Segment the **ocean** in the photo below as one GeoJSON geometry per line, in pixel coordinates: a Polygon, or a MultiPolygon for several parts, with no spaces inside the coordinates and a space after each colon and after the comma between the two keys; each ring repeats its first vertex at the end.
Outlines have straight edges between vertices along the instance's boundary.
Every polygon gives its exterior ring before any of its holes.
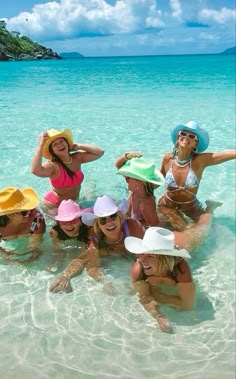
{"type": "MultiPolygon", "coordinates": [[[[36,261],[25,267],[7,264],[0,259],[0,331],[0,377],[6,379],[44,379],[48,378],[65,379],[144,379],[152,378],[210,379],[235,379],[235,183],[235,161],[229,161],[219,165],[210,167],[205,170],[197,197],[203,202],[208,199],[222,201],[223,205],[215,211],[214,222],[207,240],[193,252],[190,264],[197,287],[196,305],[192,311],[177,311],[167,306],[161,308],[173,324],[173,332],[169,334],[161,333],[154,320],[142,307],[132,289],[129,277],[130,262],[120,258],[109,258],[104,264],[106,279],[113,284],[114,293],[107,292],[102,285],[89,278],[85,272],[72,279],[73,292],[69,294],[51,294],[48,289],[57,274],[45,270],[52,251],[48,233],[49,221],[43,244],[44,254],[36,261]]],[[[105,150],[104,156],[96,161],[83,165],[84,179],[81,193],[82,199],[107,194],[118,200],[128,196],[124,179],[116,174],[115,159],[124,152],[134,150],[141,152],[159,167],[164,153],[173,149],[169,131],[177,124],[195,120],[210,133],[209,152],[235,148],[235,56],[223,55],[193,55],[189,56],[175,56],[92,58],[77,60],[0,62],[0,115],[1,145],[0,187],[16,186],[22,189],[28,186],[34,187],[41,198],[50,189],[49,180],[33,176],[30,171],[31,161],[41,130],[71,128],[76,142],[96,144],[105,150]]],[[[155,193],[157,198],[164,192],[161,186],[155,193]]]]}

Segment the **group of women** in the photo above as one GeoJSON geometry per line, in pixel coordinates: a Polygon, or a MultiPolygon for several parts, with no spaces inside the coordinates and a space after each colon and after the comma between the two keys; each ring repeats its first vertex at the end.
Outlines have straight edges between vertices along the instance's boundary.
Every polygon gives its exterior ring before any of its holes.
{"type": "MultiPolygon", "coordinates": [[[[195,289],[189,265],[186,260],[190,258],[190,252],[206,238],[212,218],[212,212],[220,203],[207,202],[205,209],[196,198],[203,170],[208,166],[214,165],[236,158],[236,150],[231,150],[215,153],[202,153],[207,149],[209,142],[209,134],[194,121],[176,126],[170,134],[175,147],[172,153],[165,153],[159,172],[152,162],[144,158],[140,152],[127,152],[115,160],[117,173],[125,178],[130,194],[129,198],[118,203],[108,195],[98,196],[92,208],[82,209],[78,203],[81,186],[84,177],[80,165],[100,158],[105,151],[95,145],[74,143],[71,131],[67,129],[60,131],[53,129],[40,133],[38,145],[32,160],[32,173],[40,177],[49,177],[52,188],[44,197],[40,204],[43,211],[56,222],[49,231],[53,248],[53,259],[48,269],[52,271],[59,271],[63,260],[63,241],[72,240],[78,242],[78,258],[72,260],[68,267],[56,277],[50,287],[51,292],[72,292],[71,278],[86,268],[89,275],[100,281],[105,279],[100,265],[102,257],[115,255],[130,256],[131,278],[138,293],[141,305],[156,319],[161,331],[169,331],[171,327],[168,320],[160,311],[160,303],[166,303],[181,309],[192,309],[195,297],[195,289]],[[157,202],[154,193],[155,189],[165,183],[167,189],[157,202]],[[176,295],[169,295],[163,292],[163,284],[176,287],[176,295]],[[43,156],[48,161],[42,162],[43,156]]],[[[46,228],[43,213],[38,210],[39,199],[35,191],[29,188],[21,190],[14,187],[9,187],[0,191],[0,250],[6,260],[28,262],[39,255],[41,241],[46,228]],[[22,251],[8,247],[10,242],[24,238],[28,241],[22,251]]]]}

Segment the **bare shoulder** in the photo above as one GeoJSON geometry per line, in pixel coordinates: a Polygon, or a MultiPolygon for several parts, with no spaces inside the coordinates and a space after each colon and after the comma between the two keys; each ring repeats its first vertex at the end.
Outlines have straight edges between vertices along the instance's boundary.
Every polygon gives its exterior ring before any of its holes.
{"type": "Polygon", "coordinates": [[[141,223],[137,220],[132,219],[128,219],[127,222],[130,235],[135,237],[142,238],[144,234],[143,228],[141,223]]]}
{"type": "Polygon", "coordinates": [[[163,162],[167,163],[174,158],[173,153],[174,152],[166,152],[163,157],[163,162]]]}

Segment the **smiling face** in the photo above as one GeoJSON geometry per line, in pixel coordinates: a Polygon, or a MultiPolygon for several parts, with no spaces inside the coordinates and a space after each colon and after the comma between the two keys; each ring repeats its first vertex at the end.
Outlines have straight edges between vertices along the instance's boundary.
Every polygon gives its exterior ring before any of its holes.
{"type": "Polygon", "coordinates": [[[64,155],[68,153],[69,149],[67,141],[63,138],[56,138],[50,145],[50,147],[55,155],[59,156],[64,155]]]}
{"type": "Polygon", "coordinates": [[[61,228],[64,232],[65,233],[70,237],[76,237],[79,235],[79,231],[81,223],[80,217],[70,221],[58,221],[59,224],[61,228]]]}
{"type": "Polygon", "coordinates": [[[154,275],[159,275],[159,273],[157,257],[155,254],[148,253],[146,254],[139,254],[138,256],[138,260],[141,264],[143,266],[144,272],[147,276],[154,275]]]}
{"type": "Polygon", "coordinates": [[[119,213],[116,213],[106,217],[102,217],[98,219],[97,220],[97,226],[105,236],[106,240],[109,241],[116,241],[120,236],[122,232],[122,221],[121,217],[119,213]]]}
{"type": "Polygon", "coordinates": [[[178,137],[177,141],[180,147],[184,147],[192,149],[197,147],[198,146],[198,142],[197,137],[194,133],[188,131],[182,130],[184,131],[180,131],[178,137]]]}

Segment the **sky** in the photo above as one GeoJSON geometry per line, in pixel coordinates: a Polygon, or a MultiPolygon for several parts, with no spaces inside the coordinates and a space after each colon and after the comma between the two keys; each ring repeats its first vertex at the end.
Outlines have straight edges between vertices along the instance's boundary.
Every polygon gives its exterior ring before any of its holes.
{"type": "Polygon", "coordinates": [[[0,19],[5,20],[8,31],[16,31],[47,47],[51,48],[58,53],[67,52],[78,52],[87,57],[100,56],[164,55],[187,54],[206,54],[219,53],[236,45],[235,35],[236,21],[235,0],[60,0],[48,2],[44,0],[1,0],[0,9],[0,19]]]}

